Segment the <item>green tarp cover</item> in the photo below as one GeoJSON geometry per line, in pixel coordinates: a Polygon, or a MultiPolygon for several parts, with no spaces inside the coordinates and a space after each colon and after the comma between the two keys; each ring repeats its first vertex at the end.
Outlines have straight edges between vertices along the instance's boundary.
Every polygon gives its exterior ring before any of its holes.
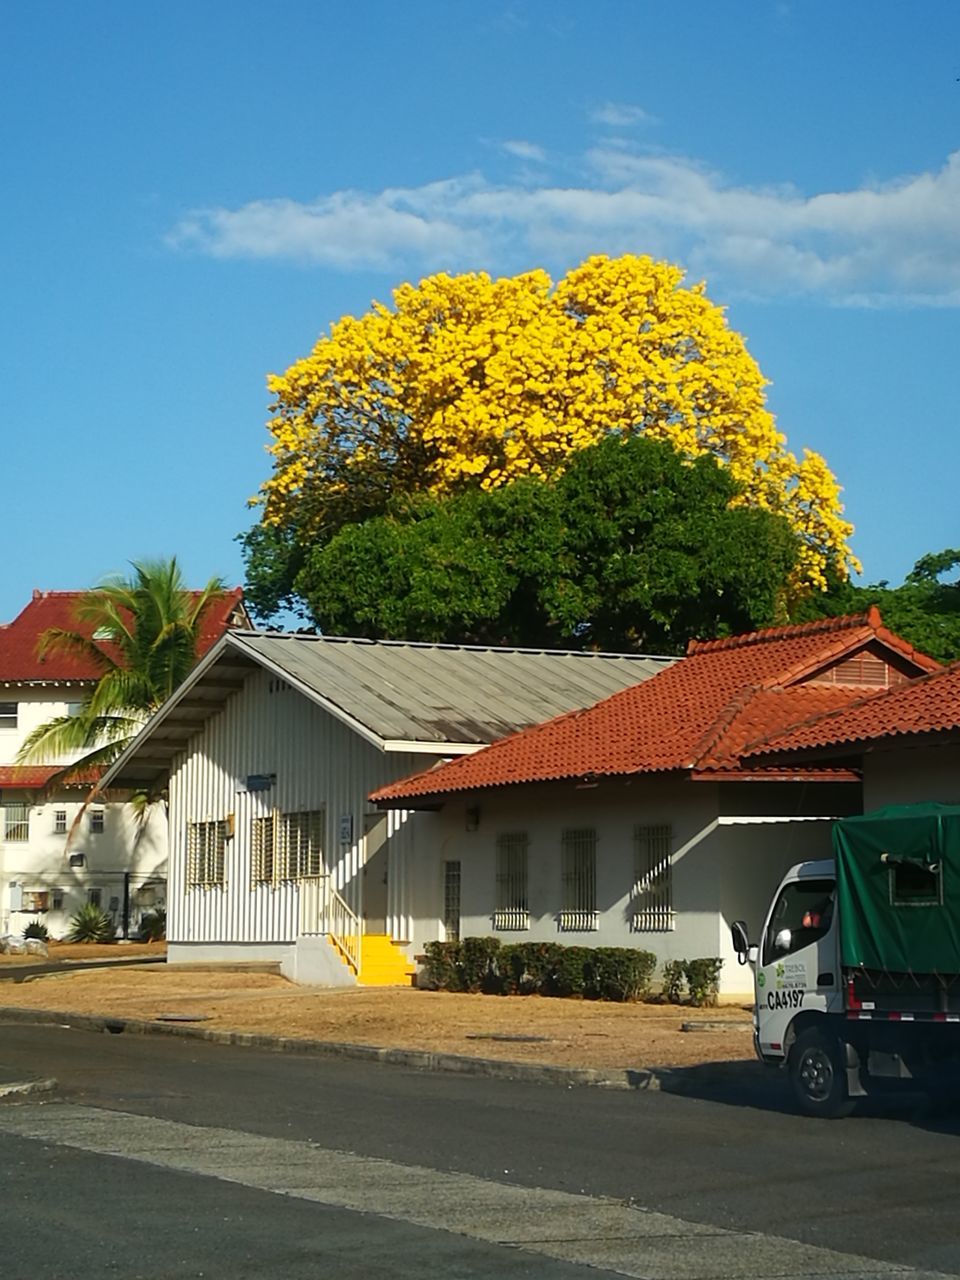
{"type": "Polygon", "coordinates": [[[842,965],[897,973],[960,973],[960,806],[930,804],[889,807],[836,822],[833,837],[837,871],[842,965]]]}

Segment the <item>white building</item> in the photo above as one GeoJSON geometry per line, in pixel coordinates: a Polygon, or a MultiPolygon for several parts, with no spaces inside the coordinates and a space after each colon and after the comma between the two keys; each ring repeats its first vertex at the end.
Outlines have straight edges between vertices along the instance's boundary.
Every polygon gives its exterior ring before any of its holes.
{"type": "MultiPolygon", "coordinates": [[[[41,659],[37,653],[39,638],[49,628],[84,630],[74,617],[74,607],[82,592],[34,592],[32,600],[12,622],[0,625],[0,935],[19,935],[31,919],[43,922],[53,938],[63,936],[75,911],[85,902],[95,902],[112,915],[121,934],[134,933],[143,914],[164,903],[167,854],[167,823],[162,812],[153,813],[141,830],[134,821],[122,794],[113,792],[89,807],[77,831],[72,827],[95,778],[49,788],[50,780],[68,759],[24,766],[14,763],[25,738],[37,726],[77,709],[95,684],[99,671],[76,658],[50,653],[41,659]]],[[[233,620],[248,626],[239,588],[207,613],[201,649],[207,649],[233,620]]]]}
{"type": "Polygon", "coordinates": [[[829,850],[829,822],[861,808],[860,774],[847,765],[778,768],[741,759],[749,742],[824,710],[841,708],[866,694],[897,686],[938,666],[887,631],[875,612],[694,645],[680,662],[591,654],[558,654],[235,633],[226,635],[108,773],[110,784],[136,788],[169,777],[171,854],[167,921],[171,960],[279,959],[288,975],[304,981],[396,981],[428,940],[469,935],[647,948],[661,960],[718,956],[725,960],[721,991],[730,997],[747,993],[729,942],[728,921],[759,916],[786,865],[829,850]]]}
{"type": "Polygon", "coordinates": [[[861,809],[860,775],[856,763],[832,762],[785,768],[743,758],[747,745],[760,736],[905,682],[938,665],[885,630],[875,612],[691,645],[686,658],[647,682],[611,697],[585,712],[533,728],[461,760],[382,788],[371,797],[382,808],[422,806],[433,811],[431,839],[418,848],[419,897],[426,903],[440,881],[458,883],[459,914],[445,923],[464,936],[493,934],[505,941],[557,941],[573,945],[641,947],[663,961],[709,957],[722,958],[721,995],[750,998],[749,987],[730,945],[729,922],[743,917],[757,926],[783,871],[798,860],[829,856],[831,820],[861,809]]]}
{"type": "Polygon", "coordinates": [[[131,788],[169,779],[171,851],[167,935],[171,962],[217,959],[280,960],[290,976],[328,982],[397,981],[420,945],[444,929],[444,887],[424,869],[434,865],[429,815],[377,811],[366,798],[373,789],[445,758],[469,754],[498,738],[642,681],[671,663],[667,658],[491,649],[231,632],[225,636],[107,774],[108,784],[131,788]]]}

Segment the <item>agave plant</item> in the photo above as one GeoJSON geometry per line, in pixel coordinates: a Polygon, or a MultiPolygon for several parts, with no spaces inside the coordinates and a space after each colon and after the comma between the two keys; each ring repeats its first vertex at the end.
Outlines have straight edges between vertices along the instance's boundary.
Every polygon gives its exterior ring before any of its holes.
{"type": "Polygon", "coordinates": [[[110,915],[92,902],[82,906],[71,919],[67,937],[69,941],[85,943],[100,943],[114,941],[115,927],[110,915]]]}

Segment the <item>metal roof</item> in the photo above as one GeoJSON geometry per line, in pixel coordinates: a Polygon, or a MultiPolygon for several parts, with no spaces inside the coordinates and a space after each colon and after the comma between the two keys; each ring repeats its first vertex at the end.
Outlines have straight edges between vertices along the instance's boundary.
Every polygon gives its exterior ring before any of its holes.
{"type": "Polygon", "coordinates": [[[419,751],[442,755],[466,754],[513,732],[594,703],[656,674],[676,659],[651,656],[427,644],[276,633],[230,631],[202,661],[173,697],[160,709],[104,777],[104,785],[121,787],[153,784],[166,773],[173,757],[258,666],[281,678],[384,751],[419,751]]]}

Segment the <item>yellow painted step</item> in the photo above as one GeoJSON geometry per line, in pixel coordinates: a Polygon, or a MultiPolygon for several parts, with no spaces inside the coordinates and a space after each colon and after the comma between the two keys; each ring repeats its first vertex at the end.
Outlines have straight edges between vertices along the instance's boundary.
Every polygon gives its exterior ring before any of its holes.
{"type": "Polygon", "coordinates": [[[360,985],[371,986],[408,985],[410,978],[415,971],[414,966],[408,961],[404,952],[386,935],[364,934],[361,939],[361,966],[359,980],[360,985]]]}

